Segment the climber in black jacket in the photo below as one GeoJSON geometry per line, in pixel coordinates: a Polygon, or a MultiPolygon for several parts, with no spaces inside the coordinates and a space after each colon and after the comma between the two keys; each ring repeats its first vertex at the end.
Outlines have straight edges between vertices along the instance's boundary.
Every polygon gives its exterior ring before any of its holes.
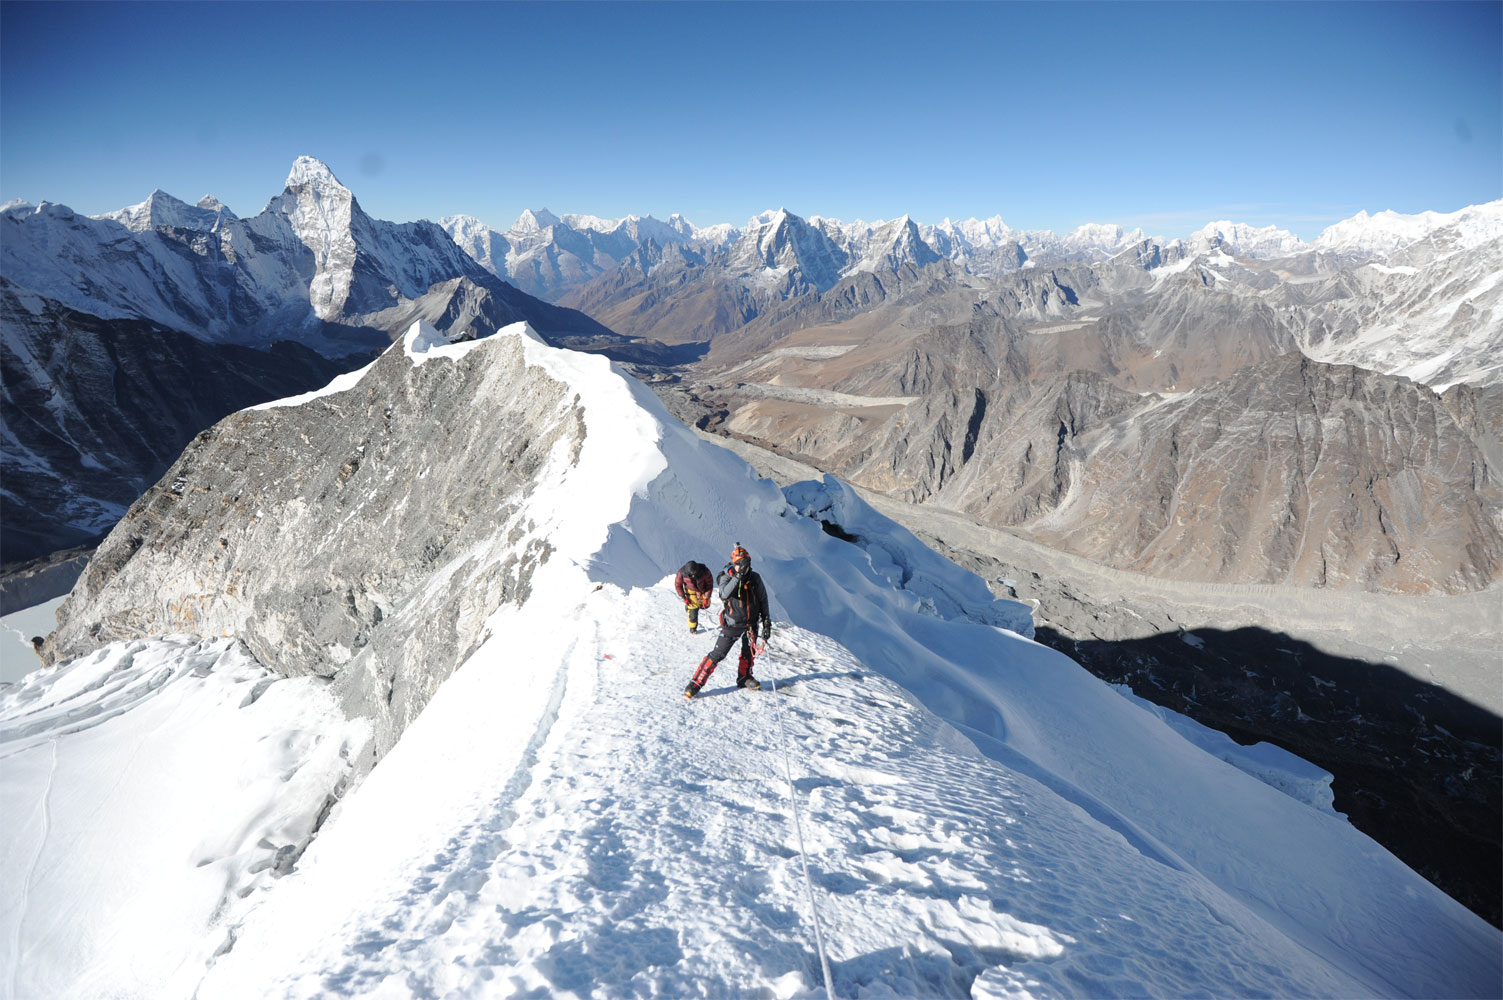
{"type": "Polygon", "coordinates": [[[723,606],[720,616],[720,634],[716,644],[700,663],[684,692],[685,699],[691,699],[697,695],[717,666],[739,639],[741,646],[737,683],[739,687],[758,690],[761,685],[752,674],[754,650],[751,640],[756,636],[756,625],[760,624],[763,643],[771,637],[771,623],[766,590],[760,575],[752,570],[749,553],[737,542],[730,562],[716,578],[716,584],[723,606]]]}

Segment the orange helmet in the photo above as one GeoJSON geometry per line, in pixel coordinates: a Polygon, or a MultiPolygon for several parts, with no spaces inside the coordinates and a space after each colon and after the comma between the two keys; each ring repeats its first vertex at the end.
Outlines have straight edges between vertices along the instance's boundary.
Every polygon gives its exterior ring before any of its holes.
{"type": "Polygon", "coordinates": [[[730,564],[732,568],[739,576],[750,570],[751,560],[749,553],[737,541],[731,555],[730,564]]]}

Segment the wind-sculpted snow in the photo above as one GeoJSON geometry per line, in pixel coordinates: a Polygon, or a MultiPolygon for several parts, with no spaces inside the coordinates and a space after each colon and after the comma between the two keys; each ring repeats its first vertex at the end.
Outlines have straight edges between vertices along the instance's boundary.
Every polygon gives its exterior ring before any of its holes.
{"type": "Polygon", "coordinates": [[[786,487],[783,493],[799,515],[816,520],[825,531],[847,541],[862,554],[856,557],[866,575],[918,600],[917,608],[942,619],[990,624],[1032,639],[1034,623],[1025,605],[996,599],[981,579],[970,572],[957,572],[953,564],[919,542],[908,531],[870,508],[850,487],[831,475],[818,482],[801,482],[786,487]]]}
{"type": "Polygon", "coordinates": [[[283,680],[254,662],[235,641],[180,638],[114,644],[68,665],[31,674],[21,685],[0,687],[0,808],[7,829],[0,841],[0,968],[0,995],[17,998],[187,996],[248,906],[247,898],[290,870],[351,776],[351,760],[370,736],[367,725],[347,722],[317,679],[283,680]]]}
{"type": "Polygon", "coordinates": [[[811,995],[828,961],[836,995],[1153,996],[1477,996],[1497,989],[1499,934],[1342,821],[1226,764],[1061,655],[1030,641],[1026,609],[991,599],[982,581],[931,554],[833,480],[782,490],[671,418],[647,388],[596,357],[552,349],[520,327],[465,345],[416,329],[353,386],[294,405],[238,415],[216,430],[232,448],[191,452],[107,543],[78,587],[53,649],[82,649],[92,628],[151,630],[155,606],[204,608],[195,622],[236,633],[271,666],[336,675],[332,689],[399,739],[335,812],[294,872],[263,894],[195,996],[811,995]],[[728,662],[692,704],[678,694],[714,636],[688,636],[669,578],[689,557],[717,566],[739,540],[768,584],[775,621],[771,652],[757,662],[763,692],[738,691],[728,662]],[[269,453],[283,483],[258,485],[274,471],[236,456],[269,453]],[[509,449],[546,431],[536,462],[509,449]],[[479,478],[503,512],[480,504],[479,478]]]}

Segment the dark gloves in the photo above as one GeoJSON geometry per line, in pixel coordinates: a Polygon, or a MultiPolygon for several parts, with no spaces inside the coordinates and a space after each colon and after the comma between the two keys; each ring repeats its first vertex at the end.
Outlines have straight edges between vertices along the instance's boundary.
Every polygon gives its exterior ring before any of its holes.
{"type": "Polygon", "coordinates": [[[765,643],[770,640],[772,630],[770,621],[764,621],[762,627],[762,641],[765,643]]]}

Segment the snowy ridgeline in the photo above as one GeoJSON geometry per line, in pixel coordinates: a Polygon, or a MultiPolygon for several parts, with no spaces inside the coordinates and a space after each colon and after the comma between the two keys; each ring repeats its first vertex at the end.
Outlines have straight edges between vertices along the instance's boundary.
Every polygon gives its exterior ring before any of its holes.
{"type": "MultiPolygon", "coordinates": [[[[286,872],[368,737],[310,679],[276,680],[227,641],[160,640],[114,646],[0,692],[0,805],[9,819],[0,861],[0,928],[8,996],[168,996],[822,995],[826,966],[838,996],[1488,996],[1500,990],[1499,934],[1330,812],[1328,776],[1296,760],[1244,747],[1124,696],[1031,639],[1027,613],[930,551],[832,479],[780,489],[670,419],[647,390],[596,358],[550,350],[517,327],[496,337],[524,337],[528,360],[579,393],[589,434],[567,474],[541,481],[530,505],[555,547],[524,604],[497,609],[479,646],[365,781],[341,800],[290,874],[286,872]],[[688,636],[668,577],[688,557],[718,566],[735,540],[746,544],[774,599],[775,638],[758,667],[763,692],[738,691],[728,661],[693,704],[677,696],[714,636],[688,636]]],[[[450,346],[417,329],[400,347],[414,364],[484,365],[491,340],[450,346]]]]}

